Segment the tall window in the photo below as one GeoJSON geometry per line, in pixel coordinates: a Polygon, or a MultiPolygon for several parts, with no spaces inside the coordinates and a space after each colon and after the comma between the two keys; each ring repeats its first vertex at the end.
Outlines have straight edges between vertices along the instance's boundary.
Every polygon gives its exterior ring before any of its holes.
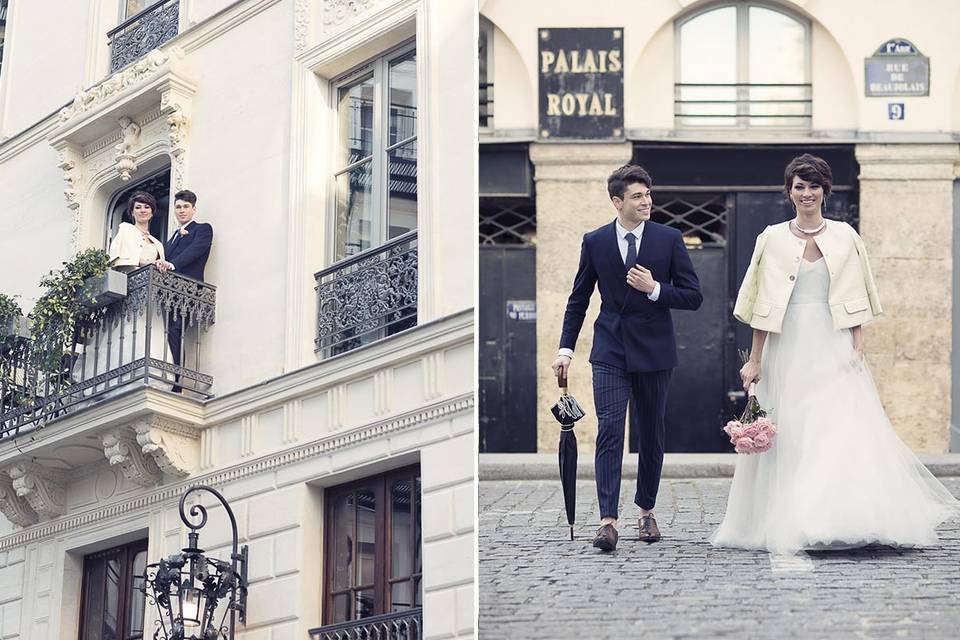
{"type": "Polygon", "coordinates": [[[327,491],[326,535],[325,624],[355,620],[422,606],[421,499],[421,492],[419,467],[407,468],[333,488],[327,491]]]}
{"type": "Polygon", "coordinates": [[[350,73],[348,77],[335,84],[338,122],[338,159],[335,174],[336,190],[334,260],[340,260],[383,243],[417,228],[417,86],[415,50],[411,43],[350,73]]]}
{"type": "Polygon", "coordinates": [[[79,640],[139,640],[143,638],[143,629],[145,598],[143,593],[138,590],[141,585],[137,577],[142,576],[146,566],[147,540],[140,541],[91,554],[84,558],[83,578],[79,640]]]}
{"type": "Polygon", "coordinates": [[[0,73],[2,73],[2,68],[3,54],[5,35],[6,20],[8,8],[8,0],[0,0],[0,73]]]}
{"type": "Polygon", "coordinates": [[[809,24],[789,14],[758,4],[744,2],[709,9],[677,23],[677,76],[679,80],[675,88],[675,112],[677,125],[683,127],[767,127],[810,128],[812,100],[809,64],[809,24]]]}

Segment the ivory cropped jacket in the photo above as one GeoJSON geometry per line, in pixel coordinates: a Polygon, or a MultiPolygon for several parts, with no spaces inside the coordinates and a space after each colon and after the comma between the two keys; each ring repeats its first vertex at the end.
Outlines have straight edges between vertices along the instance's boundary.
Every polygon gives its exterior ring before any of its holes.
{"type": "MultiPolygon", "coordinates": [[[[766,227],[757,238],[754,253],[738,293],[733,314],[739,320],[758,330],[779,333],[800,267],[806,241],[795,236],[789,229],[789,221],[766,227]]],[[[851,226],[843,222],[826,220],[826,230],[814,238],[829,271],[830,279],[828,298],[834,329],[838,330],[866,324],[882,313],[876,285],[862,240],[851,226]]]]}

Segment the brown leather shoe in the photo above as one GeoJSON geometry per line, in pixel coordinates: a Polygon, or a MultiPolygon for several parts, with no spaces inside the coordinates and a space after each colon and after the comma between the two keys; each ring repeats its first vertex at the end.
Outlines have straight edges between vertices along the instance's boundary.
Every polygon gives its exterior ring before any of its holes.
{"type": "Polygon", "coordinates": [[[648,543],[652,543],[660,541],[661,535],[655,519],[651,514],[647,516],[642,516],[639,520],[639,540],[648,543]]]}
{"type": "Polygon", "coordinates": [[[618,541],[618,535],[617,531],[613,525],[608,523],[601,526],[598,530],[593,542],[593,546],[604,551],[614,551],[618,541]]]}

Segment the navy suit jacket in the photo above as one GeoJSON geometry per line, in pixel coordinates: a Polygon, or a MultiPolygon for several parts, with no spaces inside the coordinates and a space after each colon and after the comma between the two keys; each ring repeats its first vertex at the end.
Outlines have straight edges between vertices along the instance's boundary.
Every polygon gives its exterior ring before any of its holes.
{"type": "Polygon", "coordinates": [[[621,259],[614,221],[586,234],[583,239],[579,266],[565,312],[560,347],[574,349],[595,286],[599,287],[601,298],[600,313],[594,325],[594,335],[590,361],[604,363],[632,372],[656,371],[674,368],[677,364],[676,342],[670,309],[697,310],[703,302],[699,282],[681,235],[678,230],[650,221],[645,222],[636,262],[651,271],[654,279],[660,283],[660,293],[656,303],[626,283],[627,268],[621,259]]]}
{"type": "Polygon", "coordinates": [[[184,275],[203,281],[204,277],[204,271],[213,241],[213,230],[211,225],[206,223],[192,222],[187,227],[187,235],[177,237],[164,245],[165,260],[173,264],[175,272],[184,275]]]}

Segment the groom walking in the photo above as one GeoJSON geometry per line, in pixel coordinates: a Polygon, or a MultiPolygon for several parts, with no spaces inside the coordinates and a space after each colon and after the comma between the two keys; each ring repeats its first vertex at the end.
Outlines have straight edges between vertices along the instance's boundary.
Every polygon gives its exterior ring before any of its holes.
{"type": "Polygon", "coordinates": [[[664,450],[664,419],[668,387],[673,368],[677,365],[676,343],[670,308],[696,310],[702,303],[699,282],[679,231],[650,221],[652,180],[642,166],[626,165],[613,172],[608,179],[608,194],[617,212],[617,219],[584,235],[579,266],[565,312],[558,356],[551,367],[558,376],[567,372],[594,288],[598,286],[602,299],[590,356],[598,424],[595,459],[595,468],[601,523],[592,545],[604,551],[615,550],[618,539],[617,526],[626,412],[629,403],[631,426],[639,433],[639,466],[635,502],[640,509],[639,539],[650,543],[660,541],[660,533],[653,512],[658,490],[664,450]]]}

